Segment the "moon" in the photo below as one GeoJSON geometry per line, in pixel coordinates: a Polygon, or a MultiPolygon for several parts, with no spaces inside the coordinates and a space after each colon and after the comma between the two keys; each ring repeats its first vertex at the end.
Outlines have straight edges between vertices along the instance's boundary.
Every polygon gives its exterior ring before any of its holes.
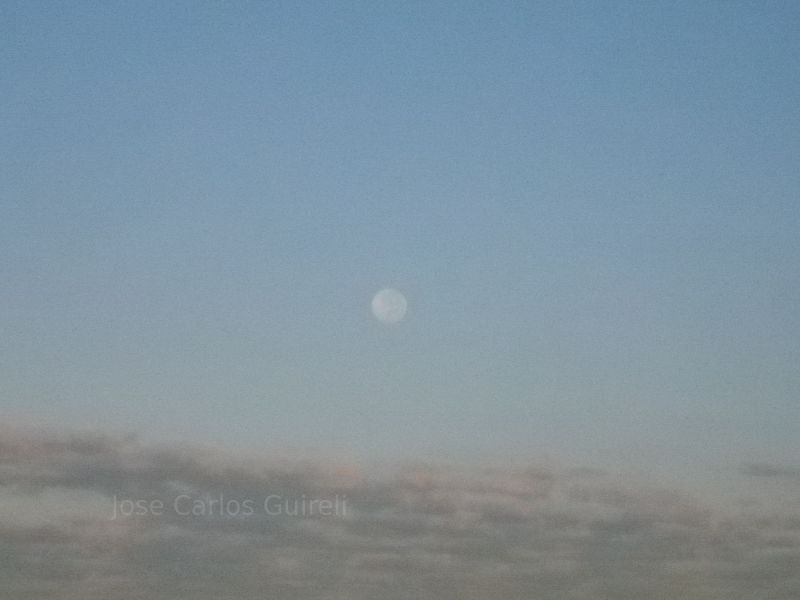
{"type": "Polygon", "coordinates": [[[384,323],[390,324],[397,323],[405,317],[408,306],[407,300],[403,294],[395,289],[391,288],[386,288],[379,291],[373,298],[371,304],[371,310],[376,319],[384,323]]]}

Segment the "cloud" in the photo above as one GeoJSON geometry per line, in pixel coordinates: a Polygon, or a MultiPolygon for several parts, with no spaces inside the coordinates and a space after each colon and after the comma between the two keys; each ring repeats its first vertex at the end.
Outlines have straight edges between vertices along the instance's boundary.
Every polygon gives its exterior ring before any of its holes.
{"type": "Polygon", "coordinates": [[[748,476],[753,477],[779,479],[792,481],[800,483],[800,467],[793,467],[781,465],[759,463],[745,465],[742,469],[742,473],[748,476]]]}
{"type": "MultiPolygon", "coordinates": [[[[661,489],[582,469],[562,470],[534,465],[495,467],[423,463],[402,464],[376,473],[325,460],[291,460],[238,455],[217,449],[146,444],[131,436],[22,431],[7,427],[0,430],[0,597],[73,600],[257,598],[355,600],[379,597],[386,599],[639,599],[643,597],[695,599],[800,598],[800,511],[796,502],[779,511],[751,508],[732,511],[702,502],[681,490],[661,489]],[[113,497],[162,504],[163,512],[112,518],[113,497]],[[253,514],[220,511],[219,501],[242,505],[252,500],[253,514]],[[321,515],[320,501],[346,500],[345,510],[321,515]],[[262,502],[271,496],[284,514],[268,514],[262,502]],[[318,502],[309,514],[285,515],[304,503],[318,502]],[[209,514],[181,515],[196,500],[209,514]]],[[[769,468],[748,466],[745,474],[772,477],[769,468]]]]}

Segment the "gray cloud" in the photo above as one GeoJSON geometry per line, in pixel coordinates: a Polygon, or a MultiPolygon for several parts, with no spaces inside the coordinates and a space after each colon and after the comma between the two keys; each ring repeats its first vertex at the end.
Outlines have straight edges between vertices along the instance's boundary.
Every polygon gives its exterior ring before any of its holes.
{"type": "Polygon", "coordinates": [[[800,483],[800,467],[795,467],[780,465],[758,463],[745,465],[742,469],[742,473],[748,476],[753,477],[767,478],[788,480],[800,483]]]}
{"type": "MultiPolygon", "coordinates": [[[[0,430],[0,597],[70,600],[258,598],[354,600],[380,597],[386,599],[639,599],[643,597],[695,599],[800,598],[800,510],[795,502],[780,511],[753,508],[731,511],[702,502],[679,490],[659,489],[582,469],[562,470],[537,467],[487,467],[422,463],[402,465],[375,474],[331,461],[300,461],[241,456],[214,449],[144,444],[130,436],[28,433],[6,427],[0,430]],[[184,516],[168,508],[180,494],[206,502],[222,495],[228,500],[260,502],[269,494],[292,500],[346,498],[347,514],[299,516],[256,514],[184,516]],[[111,518],[113,497],[163,501],[165,514],[111,518]]],[[[762,467],[744,469],[748,475],[773,476],[762,467]]]]}

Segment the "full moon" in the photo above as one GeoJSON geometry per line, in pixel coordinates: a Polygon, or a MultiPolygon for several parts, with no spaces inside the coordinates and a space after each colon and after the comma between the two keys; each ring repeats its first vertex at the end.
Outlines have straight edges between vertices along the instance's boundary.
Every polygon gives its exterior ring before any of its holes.
{"type": "Polygon", "coordinates": [[[397,323],[403,319],[407,311],[407,301],[404,295],[395,289],[387,288],[378,292],[373,298],[371,304],[372,312],[376,319],[384,323],[397,323]]]}

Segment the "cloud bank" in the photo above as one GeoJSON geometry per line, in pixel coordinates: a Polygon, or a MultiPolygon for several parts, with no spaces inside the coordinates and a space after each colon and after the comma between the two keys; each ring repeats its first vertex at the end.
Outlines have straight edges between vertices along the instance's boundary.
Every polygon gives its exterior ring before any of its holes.
{"type": "Polygon", "coordinates": [[[0,427],[0,597],[22,600],[235,599],[259,598],[352,600],[371,599],[569,599],[793,599],[800,597],[800,483],[795,466],[744,465],[742,476],[763,481],[781,479],[779,510],[756,504],[732,510],[705,503],[680,490],[660,489],[594,471],[524,466],[470,466],[419,462],[368,472],[331,460],[284,460],[238,455],[217,449],[145,444],[130,436],[36,432],[0,427]],[[293,506],[336,499],[346,502],[334,511],[291,514],[293,506]],[[120,500],[141,501],[142,514],[114,515],[120,500]],[[206,514],[185,514],[194,504],[207,509],[206,514]],[[263,503],[268,496],[274,499],[270,515],[263,503]],[[241,507],[252,500],[252,515],[241,507]]]}

